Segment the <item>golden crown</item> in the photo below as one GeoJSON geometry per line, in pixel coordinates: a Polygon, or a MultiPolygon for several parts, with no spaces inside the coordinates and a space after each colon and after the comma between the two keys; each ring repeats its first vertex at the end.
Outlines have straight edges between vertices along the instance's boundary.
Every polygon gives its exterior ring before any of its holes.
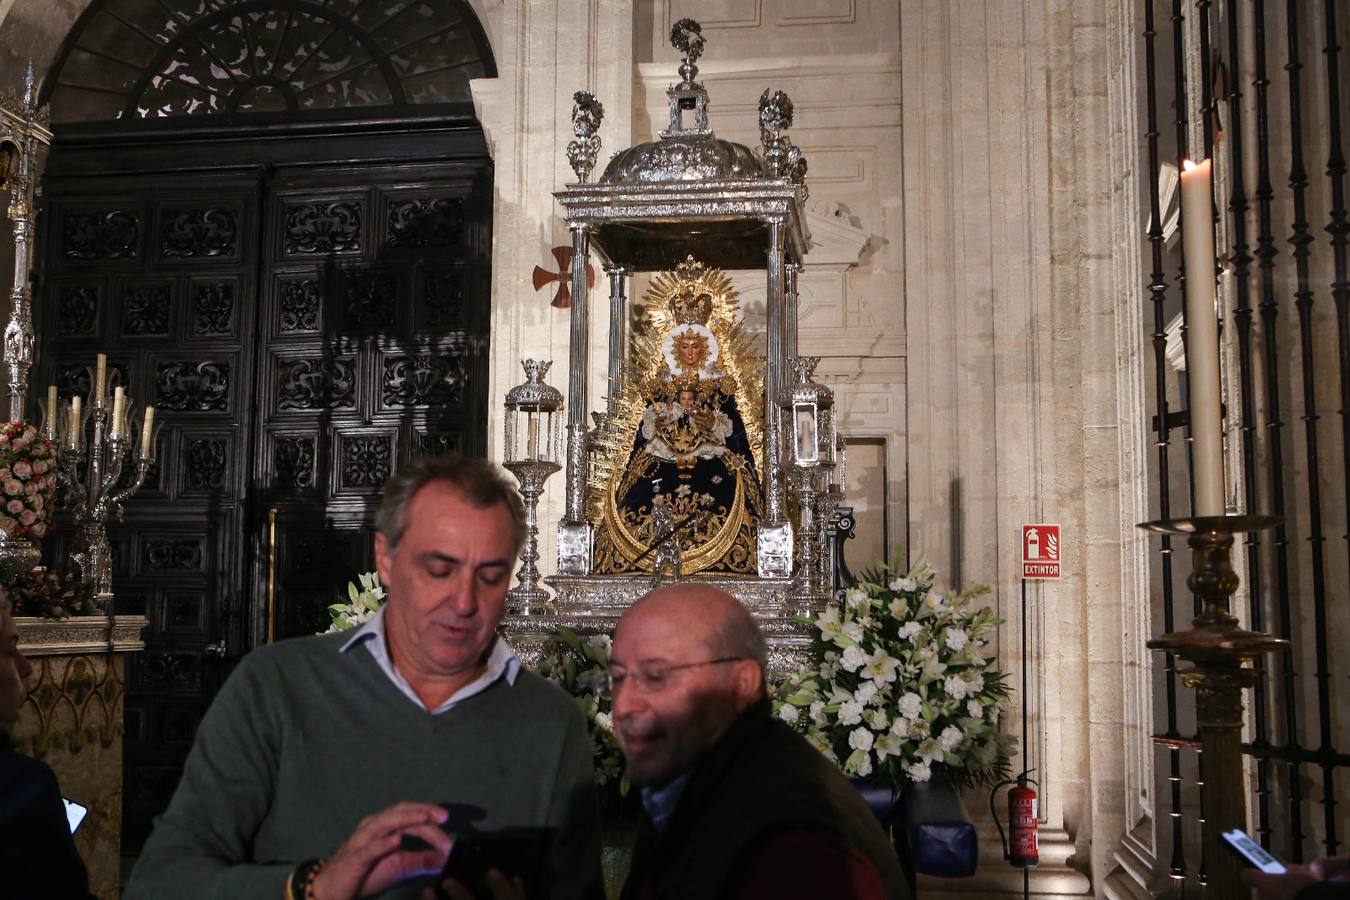
{"type": "Polygon", "coordinates": [[[678,288],[669,298],[668,305],[672,320],[677,324],[697,324],[706,326],[712,315],[714,298],[704,282],[705,277],[708,273],[707,267],[690,256],[677,266],[675,272],[678,288]]]}

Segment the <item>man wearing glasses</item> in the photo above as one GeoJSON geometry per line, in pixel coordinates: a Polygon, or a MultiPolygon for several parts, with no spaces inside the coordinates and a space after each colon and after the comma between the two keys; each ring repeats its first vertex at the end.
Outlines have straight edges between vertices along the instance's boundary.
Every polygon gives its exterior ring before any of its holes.
{"type": "Polygon", "coordinates": [[[748,611],[729,594],[711,587],[684,583],[656,589],[635,603],[622,618],[615,636],[610,674],[615,732],[626,759],[629,779],[640,787],[647,818],[641,824],[623,897],[627,900],[670,898],[840,898],[909,900],[911,895],[888,838],[852,785],[802,737],[772,716],[765,681],[766,643],[748,611]]]}

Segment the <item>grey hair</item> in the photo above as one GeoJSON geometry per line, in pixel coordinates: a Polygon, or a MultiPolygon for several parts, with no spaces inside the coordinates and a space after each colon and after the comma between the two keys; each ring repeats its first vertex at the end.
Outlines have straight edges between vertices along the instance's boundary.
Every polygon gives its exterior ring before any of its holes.
{"type": "Polygon", "coordinates": [[[725,658],[738,657],[752,660],[758,665],[767,685],[767,666],[768,650],[766,640],[758,625],[748,611],[742,608],[740,613],[727,617],[726,623],[711,639],[710,648],[717,658],[725,658]]]}
{"type": "Polygon", "coordinates": [[[527,535],[524,506],[517,490],[495,466],[485,460],[467,457],[457,453],[449,454],[416,456],[404,463],[385,483],[382,501],[375,519],[376,530],[384,535],[391,553],[395,550],[407,527],[407,510],[414,496],[426,485],[440,482],[450,485],[474,507],[482,509],[500,504],[505,506],[511,518],[514,554],[518,555],[527,535]]]}

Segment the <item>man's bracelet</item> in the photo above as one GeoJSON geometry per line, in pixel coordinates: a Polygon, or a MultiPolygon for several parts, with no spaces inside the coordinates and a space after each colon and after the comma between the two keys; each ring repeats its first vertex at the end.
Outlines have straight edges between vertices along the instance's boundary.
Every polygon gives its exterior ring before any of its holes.
{"type": "Polygon", "coordinates": [[[294,869],[286,881],[285,900],[314,900],[313,884],[328,859],[311,859],[303,862],[294,869]]]}

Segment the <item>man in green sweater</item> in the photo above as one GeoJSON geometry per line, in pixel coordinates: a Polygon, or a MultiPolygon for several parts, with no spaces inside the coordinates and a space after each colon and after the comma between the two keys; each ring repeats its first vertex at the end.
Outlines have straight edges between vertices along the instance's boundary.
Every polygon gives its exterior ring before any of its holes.
{"type": "Polygon", "coordinates": [[[547,898],[603,897],[591,745],[583,716],[567,693],[527,670],[496,631],[525,527],[522,504],[515,491],[489,463],[457,457],[415,458],[390,479],[377,520],[376,561],[388,604],[355,632],[284,641],[251,652],[231,674],[200,726],[180,783],[133,870],[126,898],[350,900],[357,897],[418,898],[451,853],[451,833],[522,826],[550,829],[550,842],[537,878],[547,898]]]}

